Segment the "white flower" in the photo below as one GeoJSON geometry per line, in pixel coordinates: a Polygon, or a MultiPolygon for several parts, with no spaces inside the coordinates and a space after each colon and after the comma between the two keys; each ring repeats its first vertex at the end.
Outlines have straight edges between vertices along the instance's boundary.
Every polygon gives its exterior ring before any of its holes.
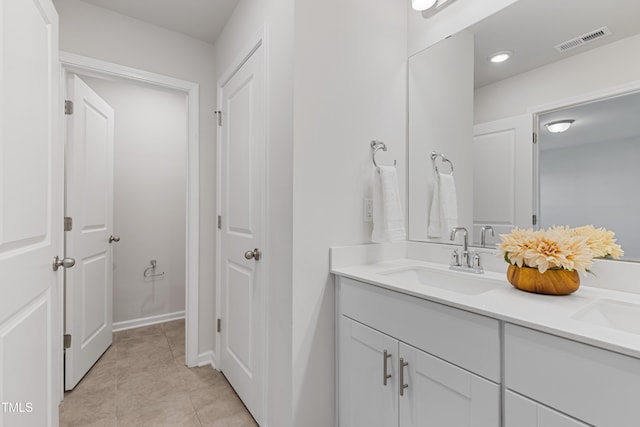
{"type": "Polygon", "coordinates": [[[535,231],[531,229],[525,230],[516,228],[511,233],[500,236],[502,242],[500,246],[506,261],[514,265],[536,268],[542,273],[549,269],[562,269],[584,273],[591,268],[593,257],[602,252],[595,252],[590,245],[590,237],[596,243],[607,242],[608,255],[618,254],[622,251],[619,246],[609,244],[611,239],[600,238],[605,235],[609,237],[605,229],[599,229],[597,233],[589,232],[582,230],[577,231],[568,227],[554,227],[544,230],[535,231]]]}
{"type": "Polygon", "coordinates": [[[573,229],[574,234],[587,237],[587,243],[592,251],[594,258],[611,257],[618,260],[624,253],[620,245],[616,244],[615,233],[603,228],[596,228],[592,225],[585,225],[587,226],[578,227],[573,229]]]}

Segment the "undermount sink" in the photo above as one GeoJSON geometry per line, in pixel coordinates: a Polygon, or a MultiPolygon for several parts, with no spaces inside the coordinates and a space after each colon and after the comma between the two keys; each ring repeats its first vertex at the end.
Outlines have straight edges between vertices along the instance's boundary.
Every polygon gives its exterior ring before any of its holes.
{"type": "Polygon", "coordinates": [[[430,286],[462,294],[473,295],[481,294],[493,290],[498,289],[504,285],[496,281],[485,277],[481,275],[474,275],[470,273],[459,272],[423,267],[414,266],[382,272],[380,274],[404,281],[405,283],[412,284],[430,286]]]}
{"type": "Polygon", "coordinates": [[[640,304],[635,304],[612,300],[599,300],[570,317],[574,319],[596,325],[640,335],[640,304]]]}

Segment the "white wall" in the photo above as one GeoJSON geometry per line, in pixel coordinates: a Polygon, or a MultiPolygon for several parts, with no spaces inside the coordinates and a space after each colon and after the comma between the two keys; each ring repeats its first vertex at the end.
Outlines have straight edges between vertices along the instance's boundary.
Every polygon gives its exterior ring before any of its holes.
{"type": "Polygon", "coordinates": [[[115,326],[124,321],[123,326],[130,325],[132,321],[184,311],[185,307],[186,191],[187,107],[184,93],[128,83],[87,77],[80,77],[115,110],[114,201],[114,231],[122,240],[114,245],[114,267],[113,321],[115,326]],[[161,278],[145,279],[142,274],[152,258],[157,260],[156,274],[165,273],[161,278]]]}
{"type": "Polygon", "coordinates": [[[531,108],[638,80],[640,80],[640,61],[635,53],[640,51],[640,34],[583,53],[480,88],[475,91],[474,104],[475,123],[482,123],[525,113],[531,108]]]}
{"type": "Polygon", "coordinates": [[[329,274],[328,252],[331,245],[370,242],[371,225],[362,222],[362,200],[367,191],[371,167],[369,140],[378,138],[386,142],[390,150],[384,160],[397,159],[403,194],[405,189],[406,131],[406,4],[392,0],[340,2],[296,1],[294,18],[292,0],[241,1],[216,45],[216,60],[220,77],[265,22],[268,29],[268,120],[269,168],[268,247],[264,257],[268,262],[269,362],[268,424],[272,426],[333,426],[335,416],[333,282],[329,274]],[[295,93],[292,84],[295,69],[295,93]]]}
{"type": "Polygon", "coordinates": [[[213,46],[186,36],[76,0],[53,0],[60,17],[60,46],[61,50],[198,83],[200,91],[200,233],[199,354],[214,348],[214,322],[215,238],[215,123],[212,113],[216,108],[215,67],[213,46]]]}
{"type": "Polygon", "coordinates": [[[633,213],[640,212],[640,199],[634,196],[637,192],[637,185],[640,180],[640,169],[637,164],[640,157],[640,140],[636,138],[619,141],[608,141],[565,148],[540,151],[540,184],[541,226],[564,225],[577,226],[592,224],[597,227],[604,227],[616,233],[617,243],[621,245],[625,252],[625,259],[640,259],[640,241],[636,238],[638,234],[637,216],[633,213]],[[594,173],[593,171],[607,169],[607,173],[594,173]]]}
{"type": "Polygon", "coordinates": [[[295,51],[293,217],[293,372],[294,426],[325,427],[335,424],[335,381],[334,284],[329,272],[329,246],[370,242],[371,223],[363,223],[363,202],[372,172],[370,141],[378,138],[387,144],[389,152],[380,154],[379,161],[386,165],[397,159],[402,196],[405,201],[406,151],[406,65],[407,39],[406,26],[408,1],[386,0],[297,0],[295,7],[295,51]]]}
{"type": "Polygon", "coordinates": [[[266,26],[267,88],[267,218],[266,242],[263,261],[267,277],[266,285],[267,333],[268,346],[266,360],[268,373],[267,384],[267,426],[284,427],[301,424],[292,424],[291,366],[292,296],[292,222],[293,82],[294,0],[240,0],[233,14],[215,45],[216,59],[216,79],[226,73],[242,55],[251,42],[266,26]]]}

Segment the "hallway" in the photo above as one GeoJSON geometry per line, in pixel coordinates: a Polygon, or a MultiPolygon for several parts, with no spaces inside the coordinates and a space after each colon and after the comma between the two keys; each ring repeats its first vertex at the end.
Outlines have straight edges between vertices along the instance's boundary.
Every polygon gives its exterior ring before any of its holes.
{"type": "Polygon", "coordinates": [[[65,393],[65,398],[60,408],[60,426],[193,426],[252,427],[256,424],[223,375],[209,366],[189,369],[184,366],[184,319],[115,333],[113,344],[87,374],[73,391],[65,393]]]}

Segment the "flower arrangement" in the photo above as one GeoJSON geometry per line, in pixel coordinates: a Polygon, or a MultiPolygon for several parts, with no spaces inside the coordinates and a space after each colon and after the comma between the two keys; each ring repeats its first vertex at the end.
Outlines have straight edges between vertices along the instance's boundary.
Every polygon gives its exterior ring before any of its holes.
{"type": "Polygon", "coordinates": [[[541,274],[550,269],[561,269],[583,273],[590,270],[594,258],[612,258],[617,259],[624,254],[620,246],[615,243],[615,234],[603,228],[596,228],[592,225],[574,228],[555,226],[545,230],[521,229],[516,228],[511,233],[502,235],[500,247],[503,253],[505,261],[513,265],[538,269],[541,274]]]}

